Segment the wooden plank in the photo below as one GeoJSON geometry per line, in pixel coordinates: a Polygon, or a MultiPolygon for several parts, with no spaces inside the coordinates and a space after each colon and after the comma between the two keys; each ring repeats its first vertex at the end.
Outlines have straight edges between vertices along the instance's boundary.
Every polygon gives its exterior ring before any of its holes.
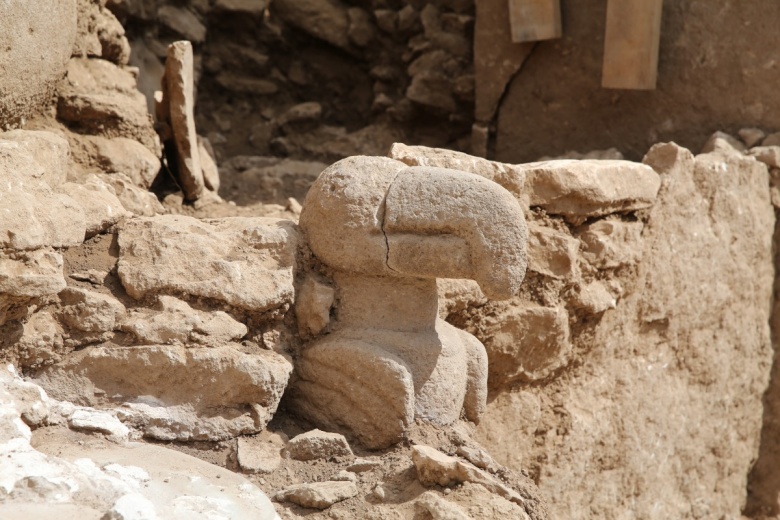
{"type": "Polygon", "coordinates": [[[508,0],[509,6],[510,22],[513,42],[517,43],[560,38],[562,34],[560,0],[508,0]]]}
{"type": "Polygon", "coordinates": [[[602,80],[603,88],[624,89],[651,90],[656,88],[663,0],[608,0],[602,80]]]}

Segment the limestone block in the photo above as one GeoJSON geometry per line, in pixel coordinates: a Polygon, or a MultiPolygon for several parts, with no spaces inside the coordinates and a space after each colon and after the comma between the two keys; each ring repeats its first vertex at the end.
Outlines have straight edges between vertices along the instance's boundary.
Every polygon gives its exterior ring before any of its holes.
{"type": "Polygon", "coordinates": [[[221,311],[206,312],[193,309],[187,303],[170,296],[159,296],[157,304],[154,309],[140,309],[132,311],[120,325],[121,329],[134,335],[140,344],[187,344],[192,343],[218,346],[243,337],[247,332],[247,327],[221,311]]]}
{"type": "Polygon", "coordinates": [[[354,458],[352,451],[345,437],[341,434],[321,431],[316,429],[305,433],[298,435],[290,440],[287,446],[287,450],[293,459],[306,461],[309,460],[339,458],[343,457],[354,458]]]}
{"type": "Polygon", "coordinates": [[[282,501],[288,501],[306,508],[325,509],[336,503],[353,497],[357,495],[358,491],[356,484],[348,481],[327,481],[323,482],[308,483],[291,486],[283,490],[276,495],[276,499],[282,501]]]}
{"type": "Polygon", "coordinates": [[[557,279],[572,279],[578,271],[578,258],[579,242],[569,234],[536,224],[530,223],[528,238],[528,269],[534,272],[557,279]]]}
{"type": "Polygon", "coordinates": [[[69,426],[74,429],[89,430],[101,432],[114,437],[118,439],[127,440],[130,430],[118,420],[116,416],[108,412],[84,408],[79,408],[68,418],[69,426]]]}
{"type": "Polygon", "coordinates": [[[71,287],[63,290],[59,295],[63,306],[60,316],[63,322],[73,328],[86,332],[106,332],[114,330],[120,320],[125,316],[126,312],[124,305],[112,296],[78,288],[71,287]]]}
{"type": "Polygon", "coordinates": [[[523,165],[526,172],[526,188],[530,195],[530,205],[541,207],[550,214],[561,215],[574,218],[590,217],[637,210],[649,207],[655,202],[660,186],[660,177],[651,168],[643,164],[626,161],[602,160],[556,160],[523,165]]]}
{"type": "Polygon", "coordinates": [[[604,284],[598,281],[595,281],[582,286],[572,299],[572,304],[577,308],[581,309],[590,314],[600,314],[609,309],[614,309],[617,303],[615,298],[605,286],[604,284]]]}
{"type": "Polygon", "coordinates": [[[205,25],[200,21],[193,11],[184,7],[180,7],[173,5],[163,5],[157,10],[157,15],[160,22],[182,36],[186,39],[196,43],[202,43],[206,37],[207,29],[205,25]]]}
{"type": "Polygon", "coordinates": [[[470,520],[471,517],[461,508],[455,504],[449,502],[432,492],[425,492],[415,502],[415,510],[424,514],[427,513],[434,520],[470,520]]]}
{"type": "Polygon", "coordinates": [[[738,139],[730,135],[720,131],[717,131],[709,137],[709,138],[702,148],[701,153],[718,153],[735,154],[733,153],[741,154],[747,152],[747,147],[738,139]]]}
{"type": "MultiPolygon", "coordinates": [[[[197,200],[201,195],[205,186],[201,165],[195,124],[194,107],[195,103],[193,57],[192,44],[188,41],[180,41],[169,45],[166,63],[166,69],[162,84],[163,91],[163,121],[169,123],[175,145],[178,178],[187,200],[197,200]]],[[[166,6],[162,9],[179,9],[171,6],[166,6]]]]}
{"type": "Polygon", "coordinates": [[[280,465],[282,460],[280,452],[284,445],[284,440],[277,434],[266,431],[254,437],[240,437],[237,441],[237,460],[239,465],[244,472],[251,473],[271,473],[280,465]]]}
{"type": "Polygon", "coordinates": [[[297,227],[291,221],[263,218],[247,218],[239,217],[201,221],[190,217],[166,215],[128,220],[121,226],[118,239],[120,250],[118,274],[128,294],[137,299],[156,293],[181,294],[210,298],[228,303],[233,306],[254,311],[264,311],[293,303],[293,274],[298,236],[297,227]]]}
{"type": "MultiPolygon", "coordinates": [[[[31,172],[30,176],[41,179],[54,189],[65,181],[71,165],[71,151],[67,140],[54,133],[46,131],[20,130],[14,130],[0,134],[0,140],[15,142],[35,160],[27,163],[28,159],[26,154],[21,158],[26,164],[13,165],[19,168],[35,168],[38,164],[43,172],[39,175],[31,172]]],[[[0,153],[0,169],[5,169],[5,165],[1,164],[10,158],[5,153],[0,153]]],[[[13,174],[18,175],[23,174],[17,169],[13,174]]]]}
{"type": "Polygon", "coordinates": [[[489,362],[489,379],[491,386],[498,387],[518,380],[527,382],[543,380],[568,363],[571,350],[569,335],[568,315],[564,309],[559,307],[521,306],[512,305],[497,315],[486,320],[485,329],[481,337],[487,350],[489,362]]]}
{"type": "Polygon", "coordinates": [[[15,124],[39,111],[49,101],[57,83],[63,76],[66,64],[71,55],[76,36],[77,19],[76,0],[32,0],[21,2],[3,2],[0,6],[0,68],[3,72],[0,81],[0,128],[15,124]]]}
{"type": "Polygon", "coordinates": [[[755,147],[750,149],[749,155],[755,157],[758,161],[762,162],[768,166],[774,168],[780,168],[780,146],[774,145],[776,146],[763,146],[755,147]]]}
{"type": "Polygon", "coordinates": [[[72,198],[83,209],[86,223],[85,238],[89,238],[108,229],[124,217],[130,216],[114,193],[113,189],[97,177],[93,176],[85,184],[75,183],[66,183],[59,186],[58,190],[72,198]]]}
{"type": "Polygon", "coordinates": [[[641,237],[644,226],[641,222],[627,222],[616,220],[599,220],[591,224],[586,225],[584,230],[579,236],[583,246],[582,257],[594,266],[600,269],[608,269],[637,263],[641,257],[641,237]]]}
{"type": "Polygon", "coordinates": [[[316,38],[320,39],[344,50],[350,50],[350,45],[348,35],[349,24],[346,6],[337,0],[279,0],[273,2],[272,7],[274,13],[284,21],[316,38]]]}
{"type": "Polygon", "coordinates": [[[99,174],[98,177],[105,183],[113,188],[114,192],[124,208],[129,212],[137,216],[152,216],[165,213],[165,209],[154,194],[146,190],[139,188],[130,178],[123,174],[116,173],[114,174],[99,174]]]}
{"type": "MultiPolygon", "coordinates": [[[[62,194],[54,193],[49,185],[45,182],[44,177],[52,178],[43,166],[35,160],[24,144],[8,140],[0,140],[0,198],[3,202],[0,211],[0,247],[15,249],[37,249],[48,246],[59,247],[70,247],[83,242],[86,225],[84,212],[72,198],[62,194]]],[[[52,177],[55,181],[59,179],[57,174],[52,177]]],[[[48,159],[43,155],[42,159],[45,163],[48,159]]]]}
{"type": "Polygon", "coordinates": [[[156,155],[160,155],[159,139],[153,128],[151,117],[148,112],[145,98],[137,89],[136,79],[130,72],[117,66],[109,61],[98,59],[72,58],[68,64],[67,77],[59,91],[57,114],[59,118],[93,134],[111,138],[124,137],[139,141],[156,155]]]}
{"type": "Polygon", "coordinates": [[[267,8],[270,0],[217,0],[213,7],[217,10],[255,15],[262,15],[267,8]]]}
{"type": "Polygon", "coordinates": [[[98,136],[86,136],[85,139],[90,149],[90,157],[94,159],[99,167],[106,173],[121,173],[126,175],[134,185],[145,189],[149,188],[161,169],[160,159],[146,147],[135,140],[121,137],[110,139],[98,136]]]}
{"type": "Polygon", "coordinates": [[[32,298],[56,294],[66,287],[66,283],[63,274],[63,258],[59,253],[42,250],[25,253],[18,253],[12,257],[0,256],[0,295],[8,295],[14,297],[32,298]]]}
{"type": "Polygon", "coordinates": [[[292,371],[292,365],[286,358],[272,351],[263,351],[249,355],[231,346],[213,348],[151,345],[134,347],[91,347],[72,354],[58,365],[45,369],[36,380],[54,398],[88,404],[95,401],[92,394],[111,395],[114,400],[125,403],[123,419],[139,428],[147,436],[167,440],[222,440],[242,434],[256,433],[264,427],[275,411],[292,371]]]}

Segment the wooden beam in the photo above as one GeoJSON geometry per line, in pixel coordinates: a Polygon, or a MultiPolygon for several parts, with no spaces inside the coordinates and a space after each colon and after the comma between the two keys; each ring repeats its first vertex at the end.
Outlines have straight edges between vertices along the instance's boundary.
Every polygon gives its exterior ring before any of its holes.
{"type": "Polygon", "coordinates": [[[608,0],[602,80],[603,88],[624,89],[651,90],[656,88],[663,0],[608,0]]]}
{"type": "Polygon", "coordinates": [[[517,43],[560,38],[562,34],[560,0],[508,0],[512,38],[513,42],[517,43]]]}

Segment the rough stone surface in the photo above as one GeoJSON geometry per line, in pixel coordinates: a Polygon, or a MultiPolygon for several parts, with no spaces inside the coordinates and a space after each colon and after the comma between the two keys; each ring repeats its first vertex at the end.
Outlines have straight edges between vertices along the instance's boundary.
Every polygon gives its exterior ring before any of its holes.
{"type": "Polygon", "coordinates": [[[537,478],[542,493],[551,498],[551,515],[562,518],[629,517],[701,518],[740,517],[745,502],[748,471],[756,457],[763,410],[760,399],[767,385],[772,354],[768,327],[773,276],[772,239],[775,216],[769,197],[767,168],[753,158],[711,153],[696,157],[671,143],[653,147],[644,160],[661,175],[662,187],[641,234],[641,260],[634,273],[620,280],[626,290],[615,309],[605,313],[567,371],[543,387],[527,386],[492,401],[479,428],[480,436],[497,461],[516,467],[528,467],[537,478]]]}
{"type": "Polygon", "coordinates": [[[136,299],[155,293],[183,294],[214,299],[248,310],[263,311],[291,304],[293,299],[292,270],[294,264],[297,244],[297,229],[291,221],[260,218],[232,218],[204,221],[182,216],[159,216],[127,220],[119,232],[120,257],[118,264],[118,274],[127,292],[136,299]]]}
{"type": "Polygon", "coordinates": [[[114,189],[114,192],[124,208],[129,212],[137,216],[152,216],[164,213],[164,208],[155,195],[147,190],[139,188],[130,178],[123,174],[100,174],[98,176],[101,180],[114,189]]]}
{"type": "Polygon", "coordinates": [[[121,323],[120,328],[134,335],[138,343],[145,344],[203,344],[213,346],[221,346],[231,341],[240,339],[247,334],[247,327],[221,311],[206,312],[195,310],[186,303],[171,296],[159,296],[157,306],[153,309],[134,310],[121,323]]]}
{"type": "Polygon", "coordinates": [[[264,427],[275,411],[292,370],[290,362],[276,352],[262,351],[256,354],[246,354],[233,347],[200,347],[160,346],[114,347],[95,346],[73,353],[60,364],[45,370],[37,380],[53,397],[85,404],[97,404],[99,395],[110,395],[115,402],[126,402],[125,419],[151,437],[167,440],[221,440],[241,434],[255,433],[264,427]]]}
{"type": "Polygon", "coordinates": [[[739,140],[731,135],[720,131],[718,131],[711,135],[702,148],[701,153],[735,153],[735,152],[740,154],[746,152],[747,150],[746,146],[739,140]]]}
{"type": "Polygon", "coordinates": [[[98,178],[93,176],[86,184],[76,183],[66,183],[58,187],[58,190],[72,198],[83,210],[86,224],[85,237],[88,238],[105,231],[121,219],[130,215],[116,196],[113,189],[98,178]]]}
{"type": "Polygon", "coordinates": [[[652,205],[656,198],[660,185],[660,179],[657,173],[647,166],[626,161],[568,160],[524,164],[526,172],[526,185],[530,195],[530,205],[543,207],[548,213],[570,217],[582,217],[597,216],[646,208],[652,205]]]}
{"type": "MultiPolygon", "coordinates": [[[[54,133],[46,131],[22,130],[14,130],[0,134],[0,140],[16,142],[35,160],[31,163],[27,163],[27,168],[34,168],[39,165],[41,169],[40,179],[54,189],[65,181],[71,166],[71,150],[67,140],[54,133]]],[[[38,177],[37,172],[31,172],[33,177],[38,177]]],[[[27,161],[27,155],[23,155],[23,161],[27,161]]],[[[1,161],[7,161],[9,157],[4,157],[1,161]]],[[[14,175],[19,175],[20,171],[15,171],[14,175]]],[[[23,165],[19,164],[14,166],[18,167],[23,165]]],[[[10,149],[8,153],[14,153],[10,149]]]]}
{"type": "Polygon", "coordinates": [[[54,91],[56,83],[62,78],[76,38],[76,0],[37,0],[22,2],[18,1],[4,2],[0,8],[0,68],[3,72],[0,82],[0,129],[15,124],[39,111],[49,100],[54,91]]]}
{"type": "Polygon", "coordinates": [[[123,304],[114,297],[92,291],[79,288],[65,288],[59,295],[63,308],[60,316],[63,322],[69,326],[85,332],[106,332],[114,330],[118,323],[125,316],[126,310],[123,304]]]}
{"type": "Polygon", "coordinates": [[[641,237],[644,225],[640,222],[625,222],[617,220],[599,220],[591,224],[587,224],[579,237],[582,243],[582,257],[595,267],[602,269],[607,269],[636,264],[641,258],[641,237]]]}
{"type": "Polygon", "coordinates": [[[67,78],[58,91],[57,117],[73,126],[79,131],[109,138],[124,137],[137,140],[157,155],[160,147],[157,135],[154,131],[144,96],[138,91],[135,77],[129,72],[106,60],[96,59],[74,58],[68,64],[67,78]]]}
{"type": "Polygon", "coordinates": [[[88,149],[88,156],[92,158],[100,169],[108,174],[121,173],[127,176],[134,185],[145,189],[149,188],[160,171],[161,164],[159,159],[147,148],[135,140],[121,137],[109,139],[98,136],[90,136],[85,138],[88,149]]]}
{"type": "Polygon", "coordinates": [[[529,223],[528,246],[528,270],[557,279],[571,279],[578,273],[578,257],[579,241],[568,234],[556,231],[550,228],[529,223]]]}
{"type": "Polygon", "coordinates": [[[337,0],[279,0],[273,2],[272,7],[274,13],[287,23],[311,35],[339,48],[347,50],[351,47],[348,36],[349,24],[346,7],[337,0]]]}
{"type": "Polygon", "coordinates": [[[129,432],[129,429],[119,421],[116,416],[107,412],[82,408],[75,411],[69,418],[69,426],[74,429],[97,431],[108,435],[118,439],[127,440],[129,432]]]}
{"type": "Polygon", "coordinates": [[[357,494],[357,487],[353,482],[345,481],[325,481],[327,482],[308,483],[295,485],[285,489],[278,493],[276,497],[276,500],[289,501],[306,508],[325,509],[338,502],[351,498],[357,494]]]}
{"type": "Polygon", "coordinates": [[[570,360],[571,348],[569,333],[568,315],[565,308],[533,306],[510,307],[495,317],[486,318],[485,331],[482,335],[488,355],[489,365],[489,381],[492,386],[499,386],[519,380],[528,382],[542,380],[548,377],[555,371],[567,365],[570,360]]]}
{"type": "Polygon", "coordinates": [[[175,145],[178,178],[187,200],[195,200],[199,198],[204,188],[204,182],[200,159],[195,123],[194,108],[195,103],[193,59],[192,46],[188,40],[171,44],[168,49],[165,75],[163,80],[164,112],[164,120],[169,123],[175,145]]]}
{"type": "Polygon", "coordinates": [[[427,513],[434,520],[470,520],[469,515],[461,508],[455,504],[450,503],[434,493],[426,492],[416,501],[415,505],[417,510],[423,513],[427,513]]]}
{"type": "Polygon", "coordinates": [[[293,459],[305,461],[324,458],[345,457],[352,458],[354,456],[350,447],[346,439],[342,434],[327,432],[315,429],[297,436],[290,440],[287,446],[287,450],[293,459]]]}
{"type": "Polygon", "coordinates": [[[284,442],[279,435],[267,432],[264,432],[255,437],[242,437],[238,439],[237,446],[237,461],[240,467],[244,472],[251,473],[271,473],[278,468],[282,460],[280,452],[284,446],[284,442]]]}

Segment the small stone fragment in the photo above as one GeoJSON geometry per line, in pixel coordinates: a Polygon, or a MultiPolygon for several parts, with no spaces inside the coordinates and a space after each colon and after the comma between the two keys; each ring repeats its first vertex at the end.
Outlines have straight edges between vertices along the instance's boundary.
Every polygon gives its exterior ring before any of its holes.
{"type": "Polygon", "coordinates": [[[780,146],[774,145],[776,146],[766,146],[754,147],[749,151],[749,155],[755,157],[758,161],[762,162],[768,166],[774,168],[780,167],[780,146]]]}
{"type": "Polygon", "coordinates": [[[100,520],[157,520],[158,517],[153,503],[139,493],[128,493],[118,498],[111,508],[100,520]]]}
{"type": "Polygon", "coordinates": [[[476,448],[465,446],[461,446],[457,449],[456,454],[464,458],[479,468],[487,470],[496,466],[495,462],[488,452],[483,449],[476,448]]]}
{"type": "Polygon", "coordinates": [[[767,135],[761,143],[762,146],[780,146],[780,132],[777,132],[767,135]]]}
{"type": "Polygon", "coordinates": [[[31,298],[57,294],[67,286],[63,274],[63,258],[59,253],[42,250],[25,253],[18,253],[12,258],[5,257],[0,254],[0,295],[9,295],[15,297],[26,297],[31,298]]]}
{"type": "Polygon", "coordinates": [[[445,454],[429,446],[417,445],[412,448],[412,460],[417,472],[419,481],[426,486],[440,485],[445,486],[467,482],[478,483],[493,493],[497,494],[519,505],[525,504],[525,500],[515,491],[511,489],[486,472],[470,464],[445,454]]]}
{"type": "Polygon", "coordinates": [[[169,5],[164,5],[158,9],[157,15],[159,22],[175,31],[186,39],[196,43],[200,43],[204,41],[207,33],[207,28],[192,11],[186,8],[169,5]]]}
{"type": "Polygon", "coordinates": [[[592,265],[600,269],[616,268],[625,265],[630,265],[639,261],[642,249],[640,245],[641,235],[644,225],[640,222],[626,222],[618,220],[600,220],[588,225],[579,237],[583,245],[582,256],[592,265]]]}
{"type": "Polygon", "coordinates": [[[73,328],[86,332],[106,332],[114,330],[118,323],[124,316],[126,311],[124,305],[112,296],[78,288],[71,287],[65,289],[59,294],[63,307],[60,316],[64,323],[73,328]]]}
{"type": "Polygon", "coordinates": [[[447,501],[434,492],[428,491],[419,497],[415,502],[415,509],[421,513],[427,513],[432,520],[470,520],[471,517],[457,505],[447,501]]]}
{"type": "Polygon", "coordinates": [[[327,481],[323,482],[302,484],[292,486],[280,492],[276,495],[276,499],[280,501],[288,501],[304,507],[318,509],[325,509],[336,503],[356,496],[358,492],[357,487],[354,482],[344,481],[327,481]]]}
{"type": "Polygon", "coordinates": [[[215,0],[214,9],[219,10],[240,13],[256,16],[262,15],[268,7],[269,3],[269,0],[215,0]]]}
{"type": "Polygon", "coordinates": [[[752,148],[758,144],[766,137],[766,133],[762,130],[758,128],[744,128],[737,131],[740,138],[746,146],[748,148],[752,148]]]}
{"type": "Polygon", "coordinates": [[[719,153],[743,153],[747,152],[747,147],[738,139],[730,135],[720,131],[717,131],[709,138],[702,148],[701,153],[710,153],[714,152],[719,153]]]}
{"type": "Polygon", "coordinates": [[[295,309],[296,315],[301,332],[307,334],[316,335],[323,331],[330,323],[330,311],[334,302],[335,294],[335,290],[330,286],[320,281],[313,276],[308,276],[304,281],[298,291],[295,309]]]}
{"type": "Polygon", "coordinates": [[[164,213],[165,209],[153,193],[139,187],[129,178],[123,174],[115,173],[117,174],[101,174],[97,176],[105,183],[113,188],[114,192],[124,208],[131,213],[137,216],[152,216],[164,213]]]}
{"type": "Polygon", "coordinates": [[[75,183],[64,183],[58,189],[78,203],[83,209],[86,223],[85,238],[89,238],[106,230],[124,217],[130,216],[114,193],[112,188],[94,175],[85,184],[75,183]]]}
{"type": "Polygon", "coordinates": [[[312,36],[344,50],[350,50],[350,45],[348,35],[349,23],[346,6],[338,0],[273,0],[273,10],[282,20],[312,36]]]}
{"type": "Polygon", "coordinates": [[[316,429],[297,436],[290,440],[287,446],[287,450],[291,458],[304,461],[319,459],[328,459],[342,457],[354,458],[354,456],[350,447],[346,439],[343,435],[336,433],[326,432],[316,429]]]}
{"type": "Polygon", "coordinates": [[[208,189],[216,193],[219,191],[220,181],[219,171],[216,163],[214,159],[214,152],[208,139],[198,136],[198,148],[205,185],[208,189]]]}
{"type": "Polygon", "coordinates": [[[489,361],[490,383],[496,387],[515,381],[537,381],[545,379],[554,371],[568,364],[571,348],[569,334],[568,315],[564,307],[547,307],[535,306],[521,307],[513,306],[486,320],[483,335],[489,361]]]}
{"type": "Polygon", "coordinates": [[[356,473],[360,473],[364,472],[371,471],[378,468],[382,465],[381,460],[377,459],[369,458],[357,458],[351,465],[347,467],[347,471],[356,473]]]}
{"type": "Polygon", "coordinates": [[[75,411],[69,418],[68,422],[70,427],[74,429],[81,429],[101,432],[113,436],[117,438],[127,440],[130,430],[118,420],[116,416],[110,413],[93,409],[81,408],[75,411]]]}
{"type": "Polygon", "coordinates": [[[347,11],[349,22],[348,35],[350,40],[359,47],[366,47],[374,38],[374,28],[369,15],[365,10],[357,7],[351,7],[347,11]]]}
{"type": "Polygon", "coordinates": [[[557,279],[571,279],[577,272],[579,241],[568,234],[537,224],[529,223],[528,250],[528,270],[557,279]]]}
{"type": "Polygon", "coordinates": [[[614,309],[617,303],[614,297],[601,282],[595,281],[581,287],[579,291],[573,297],[572,302],[574,306],[587,312],[594,315],[602,313],[609,309],[614,309]]]}
{"type": "Polygon", "coordinates": [[[283,444],[279,438],[272,440],[270,436],[262,434],[255,437],[239,437],[237,445],[237,458],[239,465],[244,472],[251,473],[272,473],[280,464],[282,459],[280,454],[283,444]]]}
{"type": "Polygon", "coordinates": [[[124,173],[135,185],[145,189],[149,188],[161,169],[161,162],[150,150],[136,140],[124,138],[109,139],[97,136],[90,136],[87,142],[91,144],[92,152],[99,167],[106,173],[124,173]]]}

